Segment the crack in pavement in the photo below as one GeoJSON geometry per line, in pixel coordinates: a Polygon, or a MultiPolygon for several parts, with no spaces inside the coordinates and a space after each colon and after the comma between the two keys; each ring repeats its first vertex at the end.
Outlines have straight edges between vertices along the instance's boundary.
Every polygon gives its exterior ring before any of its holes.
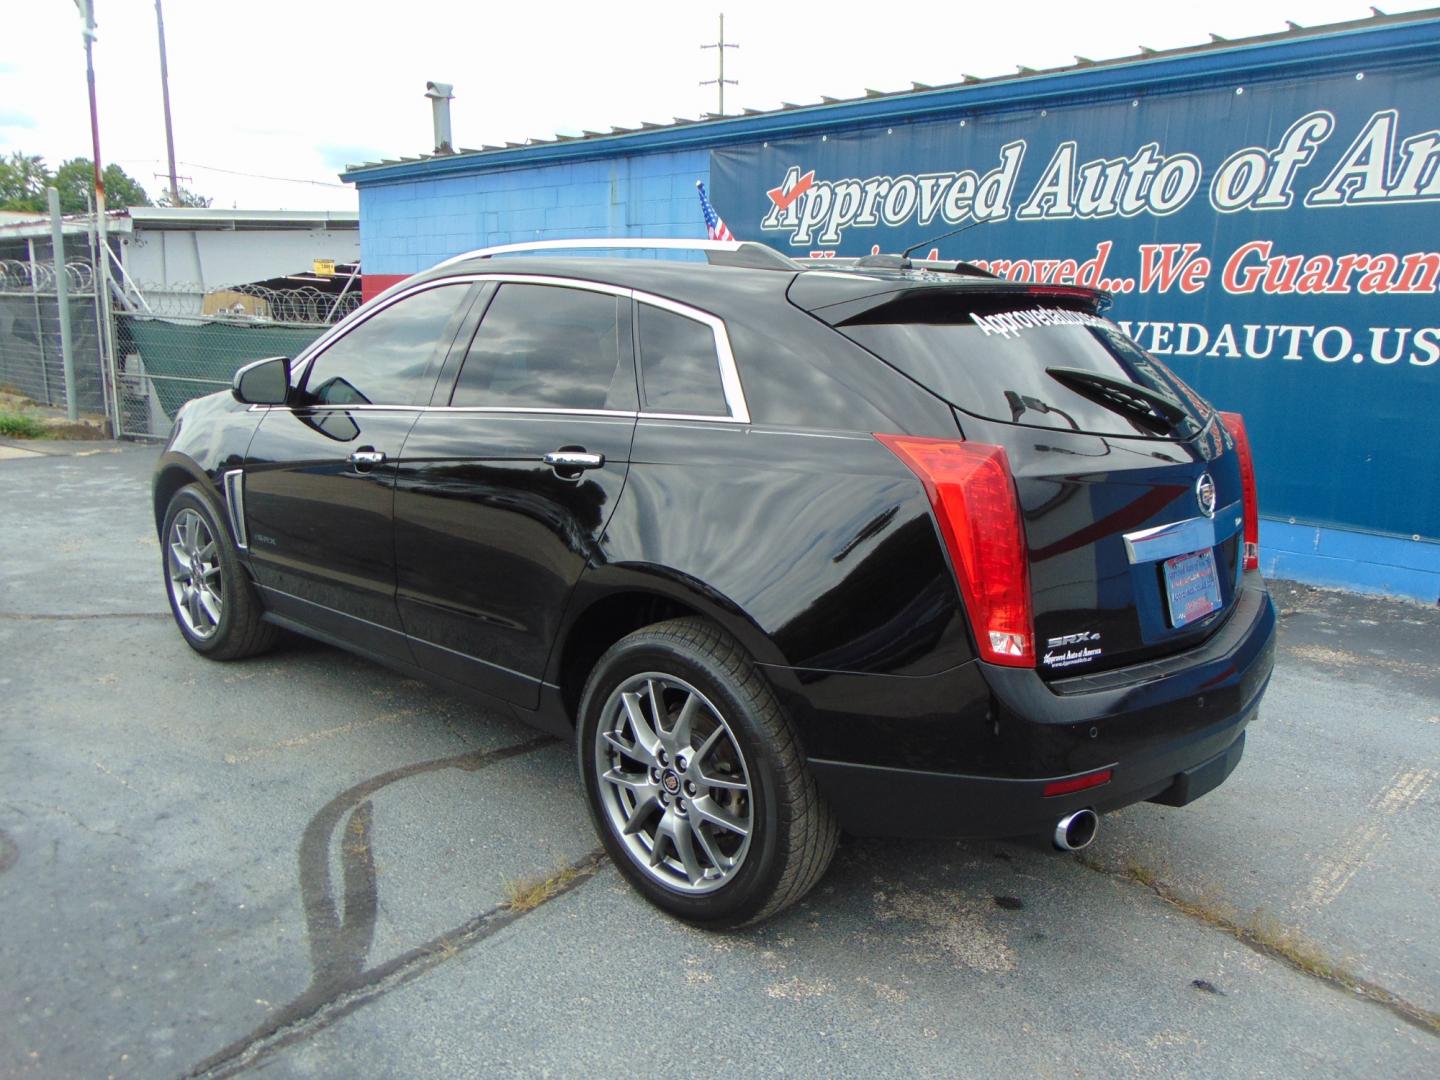
{"type": "Polygon", "coordinates": [[[32,613],[0,612],[0,620],[25,621],[63,621],[117,619],[169,619],[173,617],[167,612],[59,613],[32,613]]]}
{"type": "MultiPolygon", "coordinates": [[[[308,1038],[358,1008],[498,932],[544,904],[520,912],[502,903],[413,949],[367,969],[365,963],[374,938],[378,901],[377,879],[371,843],[374,793],[402,779],[451,767],[473,772],[555,744],[555,738],[543,736],[497,750],[474,750],[449,757],[399,767],[351,786],[328,802],[307,824],[299,849],[299,878],[313,973],[308,988],[259,1027],[192,1067],[185,1078],[231,1077],[279,1049],[308,1038]],[[330,861],[331,838],[343,820],[340,904],[333,894],[330,861]]],[[[562,896],[593,876],[605,859],[598,848],[564,868],[575,875],[543,902],[562,896]]]]}
{"type": "Polygon", "coordinates": [[[54,816],[67,820],[79,829],[95,836],[120,839],[137,846],[149,846],[148,842],[128,835],[117,828],[110,830],[95,828],[75,813],[57,805],[51,805],[28,799],[6,800],[4,805],[19,816],[28,817],[20,806],[29,806],[54,816]]]}
{"type": "Polygon", "coordinates": [[[307,1007],[270,1024],[185,1073],[186,1080],[215,1080],[236,1075],[279,1050],[309,1038],[354,1011],[486,939],[589,880],[604,862],[603,852],[596,850],[564,868],[577,874],[540,904],[523,911],[512,910],[505,904],[495,906],[454,929],[363,973],[362,977],[337,988],[328,998],[308,1002],[306,994],[287,1007],[287,1014],[303,1001],[307,1007]]]}
{"type": "Polygon", "coordinates": [[[1091,871],[1116,880],[1139,885],[1186,916],[1228,934],[1259,955],[1278,961],[1296,972],[1379,1005],[1414,1027],[1431,1035],[1440,1036],[1440,1013],[1432,1012],[1371,981],[1361,977],[1320,955],[1317,948],[1313,954],[1301,955],[1281,937],[1259,932],[1205,903],[1187,898],[1149,873],[1141,874],[1111,869],[1095,859],[1079,855],[1076,861],[1091,871]]]}

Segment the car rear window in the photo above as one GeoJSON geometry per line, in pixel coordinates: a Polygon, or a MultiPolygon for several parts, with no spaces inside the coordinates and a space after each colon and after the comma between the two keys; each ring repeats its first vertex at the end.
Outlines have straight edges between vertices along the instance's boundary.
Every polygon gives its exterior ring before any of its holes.
{"type": "Polygon", "coordinates": [[[844,324],[836,329],[964,412],[987,419],[1033,427],[1074,430],[1092,434],[1184,439],[1201,430],[1210,413],[1209,406],[1109,320],[1089,312],[1013,303],[982,307],[927,304],[922,317],[844,324]]]}

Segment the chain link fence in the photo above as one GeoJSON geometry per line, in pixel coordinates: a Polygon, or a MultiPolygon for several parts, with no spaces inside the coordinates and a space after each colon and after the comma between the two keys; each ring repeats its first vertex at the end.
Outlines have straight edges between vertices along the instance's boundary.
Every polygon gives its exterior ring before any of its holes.
{"type": "MultiPolygon", "coordinates": [[[[47,407],[67,408],[61,338],[56,269],[53,263],[0,259],[0,386],[47,407]]],[[[97,415],[108,414],[105,386],[105,359],[101,315],[94,272],[89,262],[73,261],[58,269],[66,276],[75,372],[76,405],[80,412],[97,415]]]]}
{"type": "Polygon", "coordinates": [[[235,371],[249,361],[273,355],[294,356],[362,303],[357,276],[329,292],[308,285],[286,290],[251,283],[205,290],[171,282],[163,285],[112,278],[108,286],[87,261],[77,260],[58,268],[51,260],[0,258],[0,388],[49,408],[67,407],[56,274],[66,275],[77,405],[81,413],[106,417],[118,436],[165,438],[171,431],[176,413],[186,401],[230,386],[235,371]],[[111,288],[112,323],[107,325],[99,289],[111,288]]]}
{"type": "Polygon", "coordinates": [[[177,410],[189,400],[230,386],[235,370],[252,360],[277,355],[295,356],[331,326],[360,305],[359,287],[339,295],[305,287],[286,291],[247,284],[199,292],[170,283],[162,288],[142,283],[136,287],[144,309],[115,314],[117,371],[118,429],[122,435],[158,437],[169,435],[177,410]]]}
{"type": "Polygon", "coordinates": [[[119,313],[115,314],[118,375],[119,431],[124,436],[167,437],[180,407],[189,400],[230,386],[235,370],[253,360],[276,355],[295,356],[327,329],[325,324],[278,324],[209,316],[179,317],[119,313]]]}

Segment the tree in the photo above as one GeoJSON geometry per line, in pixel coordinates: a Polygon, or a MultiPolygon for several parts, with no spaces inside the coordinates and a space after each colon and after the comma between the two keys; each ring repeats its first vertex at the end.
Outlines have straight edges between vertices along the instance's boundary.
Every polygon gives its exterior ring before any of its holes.
{"type": "Polygon", "coordinates": [[[178,202],[172,201],[168,191],[162,194],[155,205],[162,206],[173,206],[199,208],[209,208],[212,204],[212,199],[195,193],[185,188],[181,187],[178,192],[179,196],[178,202]]]}
{"type": "MultiPolygon", "coordinates": [[[[93,166],[90,158],[76,157],[66,161],[57,169],[52,181],[59,191],[62,211],[67,213],[84,212],[87,206],[86,193],[93,192],[93,166]]],[[[115,208],[153,205],[144,188],[118,165],[110,164],[103,171],[107,208],[115,208]]]]}
{"type": "MultiPolygon", "coordinates": [[[[62,213],[81,213],[87,209],[87,192],[93,191],[93,167],[89,158],[79,157],[66,160],[52,175],[40,155],[28,155],[16,150],[6,159],[0,159],[0,210],[45,212],[48,208],[46,187],[54,184],[59,194],[62,213]]],[[[108,207],[114,208],[151,205],[151,201],[142,186],[117,165],[111,163],[103,172],[108,207]]]]}
{"type": "Polygon", "coordinates": [[[27,155],[19,151],[13,151],[8,159],[0,159],[0,210],[21,211],[43,211],[46,207],[46,187],[51,178],[41,155],[27,155]]]}

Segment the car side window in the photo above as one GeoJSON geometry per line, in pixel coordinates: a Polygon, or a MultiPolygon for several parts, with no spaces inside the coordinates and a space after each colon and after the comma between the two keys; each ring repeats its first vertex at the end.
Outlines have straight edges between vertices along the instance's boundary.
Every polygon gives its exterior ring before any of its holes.
{"type": "Polygon", "coordinates": [[[713,328],[705,323],[643,302],[637,305],[643,407],[646,411],[695,415],[729,415],[729,407],[724,393],[713,328]]]}
{"type": "Polygon", "coordinates": [[[455,319],[471,287],[469,283],[456,283],[419,291],[384,308],[325,348],[309,366],[304,388],[311,403],[327,405],[410,405],[427,402],[433,385],[434,369],[430,366],[438,350],[448,347],[456,328],[455,319]]]}
{"type": "Polygon", "coordinates": [[[562,286],[507,283],[500,286],[469,347],[451,399],[453,406],[614,410],[633,411],[636,407],[636,389],[627,321],[620,318],[620,299],[612,294],[562,286]]]}

